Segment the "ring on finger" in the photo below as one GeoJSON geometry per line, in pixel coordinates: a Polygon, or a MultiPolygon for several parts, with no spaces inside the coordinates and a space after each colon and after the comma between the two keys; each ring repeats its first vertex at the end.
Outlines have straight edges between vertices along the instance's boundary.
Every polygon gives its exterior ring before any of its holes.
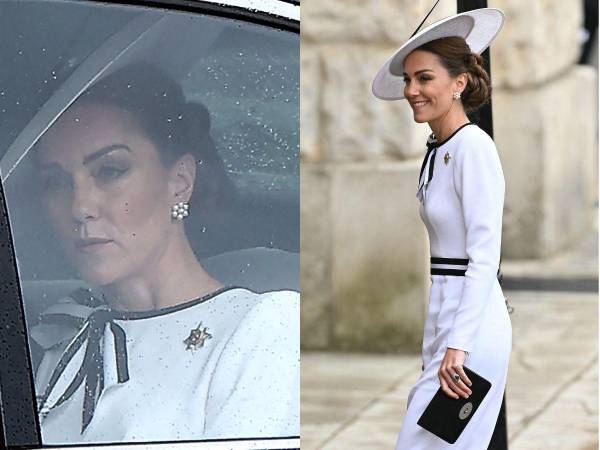
{"type": "Polygon", "coordinates": [[[457,382],[461,380],[459,379],[461,379],[459,374],[458,373],[454,373],[452,376],[452,377],[456,383],[457,382]]]}

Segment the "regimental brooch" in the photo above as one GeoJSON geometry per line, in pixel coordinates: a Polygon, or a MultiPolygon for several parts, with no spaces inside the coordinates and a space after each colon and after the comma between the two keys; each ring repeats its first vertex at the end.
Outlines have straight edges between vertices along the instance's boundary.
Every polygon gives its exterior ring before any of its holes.
{"type": "Polygon", "coordinates": [[[447,151],[444,156],[444,162],[447,166],[451,158],[450,154],[447,151]]]}
{"type": "Polygon", "coordinates": [[[197,328],[191,330],[190,335],[183,341],[186,346],[186,350],[191,350],[193,351],[203,347],[206,340],[208,339],[212,339],[212,334],[209,333],[207,327],[202,328],[202,322],[200,322],[197,328]]]}

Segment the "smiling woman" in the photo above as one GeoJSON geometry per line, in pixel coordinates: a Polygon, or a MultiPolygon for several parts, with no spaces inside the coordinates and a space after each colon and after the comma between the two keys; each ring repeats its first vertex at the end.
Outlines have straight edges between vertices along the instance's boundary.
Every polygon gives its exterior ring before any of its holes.
{"type": "Polygon", "coordinates": [[[415,121],[419,123],[427,122],[432,123],[433,130],[437,131],[445,116],[449,114],[452,106],[456,104],[455,100],[460,98],[462,107],[466,113],[476,110],[488,101],[491,95],[491,86],[489,76],[483,68],[483,60],[481,56],[471,51],[465,40],[459,37],[453,36],[428,42],[422,45],[407,56],[404,62],[404,95],[413,109],[415,121]],[[444,94],[449,91],[455,92],[454,96],[449,98],[444,94]]]}
{"type": "Polygon", "coordinates": [[[421,217],[428,231],[431,254],[431,286],[422,347],[423,371],[408,396],[408,409],[396,443],[396,450],[475,449],[487,448],[497,421],[506,382],[511,346],[511,325],[503,294],[497,278],[499,263],[505,182],[495,144],[485,132],[470,122],[466,113],[483,105],[490,98],[490,79],[481,65],[482,59],[478,53],[487,48],[502,26],[505,15],[498,9],[479,9],[443,19],[414,34],[379,71],[373,84],[374,95],[387,100],[406,98],[412,108],[415,122],[427,122],[432,131],[420,172],[417,191],[421,217]],[[401,90],[400,73],[405,84],[401,90]]]}

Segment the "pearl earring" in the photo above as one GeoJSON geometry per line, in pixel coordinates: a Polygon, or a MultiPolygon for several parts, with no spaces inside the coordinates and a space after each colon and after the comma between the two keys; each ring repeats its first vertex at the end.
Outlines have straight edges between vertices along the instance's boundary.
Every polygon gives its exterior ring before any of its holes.
{"type": "Polygon", "coordinates": [[[453,93],[453,99],[460,99],[461,97],[461,93],[457,91],[456,91],[454,92],[453,93]]]}
{"type": "Polygon", "coordinates": [[[182,220],[189,215],[189,204],[185,202],[180,202],[172,206],[171,213],[172,218],[176,219],[181,221],[182,220]]]}

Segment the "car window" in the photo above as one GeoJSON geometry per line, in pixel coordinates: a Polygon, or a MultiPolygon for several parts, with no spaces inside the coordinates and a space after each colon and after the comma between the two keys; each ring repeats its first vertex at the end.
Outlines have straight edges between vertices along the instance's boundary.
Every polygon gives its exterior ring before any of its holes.
{"type": "Polygon", "coordinates": [[[28,334],[42,443],[52,445],[90,443],[198,441],[230,439],[290,438],[299,435],[299,312],[299,35],[258,24],[212,15],[84,2],[4,2],[0,4],[0,39],[9,45],[0,48],[0,173],[7,206],[28,334]]]}

